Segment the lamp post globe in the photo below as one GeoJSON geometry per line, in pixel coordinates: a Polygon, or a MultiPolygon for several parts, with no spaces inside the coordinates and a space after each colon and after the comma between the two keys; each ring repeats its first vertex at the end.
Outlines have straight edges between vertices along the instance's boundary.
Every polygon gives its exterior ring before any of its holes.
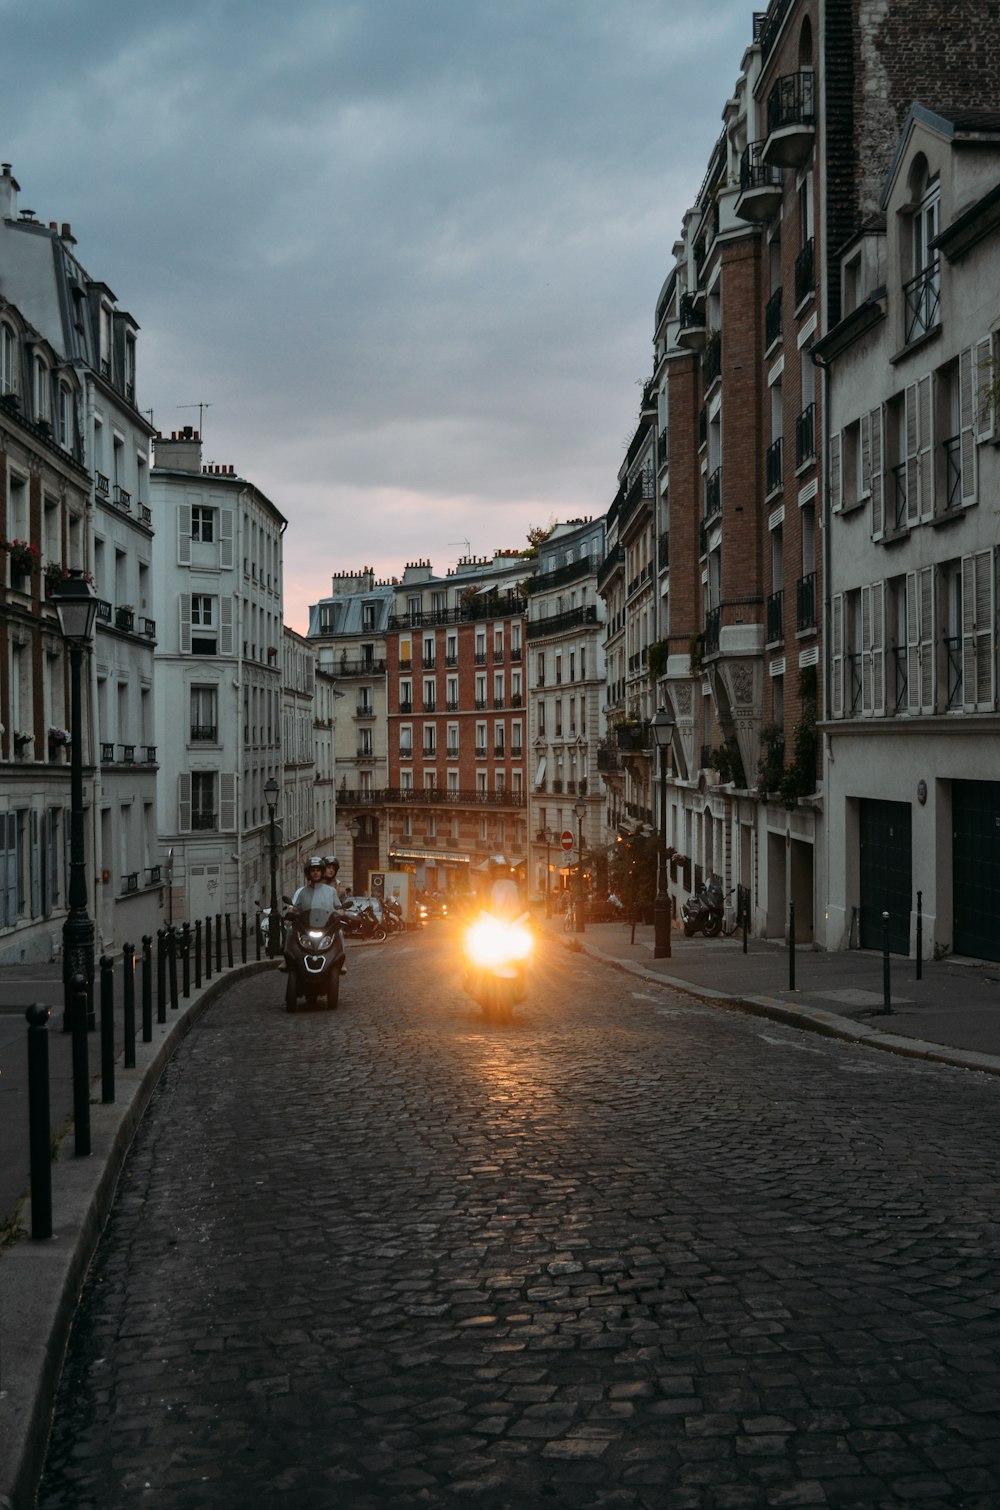
{"type": "Polygon", "coordinates": [[[584,893],[583,858],[583,821],[587,811],[587,804],[582,800],[578,800],[573,807],[573,812],[577,819],[578,825],[578,894],[576,915],[575,932],[580,933],[585,932],[585,923],[584,910],[585,906],[584,893]]]}
{"type": "Polygon", "coordinates": [[[280,789],[276,779],[272,774],[264,784],[263,793],[269,816],[270,905],[268,925],[268,955],[273,958],[279,951],[276,842],[275,819],[276,808],[280,789]]]}
{"type": "Polygon", "coordinates": [[[670,958],[672,954],[671,943],[671,906],[666,879],[666,819],[667,797],[667,763],[676,723],[669,711],[661,705],[651,723],[651,729],[655,745],[659,752],[660,773],[660,820],[657,862],[657,891],[654,906],[654,958],[670,958]]]}
{"type": "Polygon", "coordinates": [[[70,824],[70,864],[67,894],[68,909],[63,930],[64,1031],[73,1028],[71,980],[79,975],[86,980],[86,1009],[82,1032],[94,1025],[93,997],[95,928],[87,909],[87,892],[83,792],[82,662],[84,648],[91,642],[97,610],[97,599],[86,575],[81,569],[71,569],[67,577],[52,594],[62,634],[70,655],[70,745],[71,767],[70,824]]]}

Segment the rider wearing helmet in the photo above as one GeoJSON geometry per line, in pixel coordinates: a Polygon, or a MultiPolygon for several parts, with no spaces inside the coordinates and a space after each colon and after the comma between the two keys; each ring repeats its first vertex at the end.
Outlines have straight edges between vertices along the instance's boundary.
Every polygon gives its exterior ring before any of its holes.
{"type": "Polygon", "coordinates": [[[334,855],[325,855],[323,859],[323,878],[327,885],[331,885],[338,894],[338,899],[342,901],[342,895],[337,879],[340,866],[339,862],[334,855]]]}

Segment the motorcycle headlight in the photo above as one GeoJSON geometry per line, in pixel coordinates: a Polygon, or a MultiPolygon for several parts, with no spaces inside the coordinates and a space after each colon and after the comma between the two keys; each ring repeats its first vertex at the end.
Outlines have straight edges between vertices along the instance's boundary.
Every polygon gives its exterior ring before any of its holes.
{"type": "Polygon", "coordinates": [[[529,930],[518,924],[508,924],[491,917],[483,917],[469,928],[465,936],[465,950],[471,962],[477,966],[491,968],[526,959],[534,946],[529,930]]]}
{"type": "Polygon", "coordinates": [[[300,946],[307,952],[320,952],[331,948],[333,944],[333,939],[331,935],[322,933],[318,931],[310,931],[299,935],[300,946]]]}

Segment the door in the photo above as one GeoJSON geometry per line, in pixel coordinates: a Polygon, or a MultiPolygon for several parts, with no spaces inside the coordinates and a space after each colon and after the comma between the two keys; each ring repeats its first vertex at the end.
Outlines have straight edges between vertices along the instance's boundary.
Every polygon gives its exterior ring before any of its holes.
{"type": "Polygon", "coordinates": [[[860,799],[859,806],[860,869],[860,920],[859,942],[861,948],[879,949],[883,947],[883,912],[889,913],[889,945],[891,952],[909,954],[910,926],[912,897],[911,808],[907,803],[860,799]]]}
{"type": "Polygon", "coordinates": [[[954,953],[1000,961],[1000,782],[955,781],[952,788],[953,840],[953,881],[954,953]]]}

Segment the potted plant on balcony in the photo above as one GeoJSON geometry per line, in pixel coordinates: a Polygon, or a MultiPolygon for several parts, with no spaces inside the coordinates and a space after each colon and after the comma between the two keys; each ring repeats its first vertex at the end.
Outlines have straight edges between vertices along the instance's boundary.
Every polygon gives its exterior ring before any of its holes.
{"type": "Polygon", "coordinates": [[[13,736],[15,755],[18,759],[25,758],[30,752],[30,748],[34,738],[33,734],[29,731],[15,730],[13,736]]]}
{"type": "Polygon", "coordinates": [[[24,539],[2,539],[0,543],[0,548],[6,551],[10,559],[11,580],[13,585],[20,585],[20,580],[32,573],[39,563],[40,551],[24,539]]]}
{"type": "Polygon", "coordinates": [[[60,751],[69,747],[71,743],[71,735],[69,730],[57,727],[50,727],[48,731],[48,743],[50,760],[58,759],[60,751]]]}

